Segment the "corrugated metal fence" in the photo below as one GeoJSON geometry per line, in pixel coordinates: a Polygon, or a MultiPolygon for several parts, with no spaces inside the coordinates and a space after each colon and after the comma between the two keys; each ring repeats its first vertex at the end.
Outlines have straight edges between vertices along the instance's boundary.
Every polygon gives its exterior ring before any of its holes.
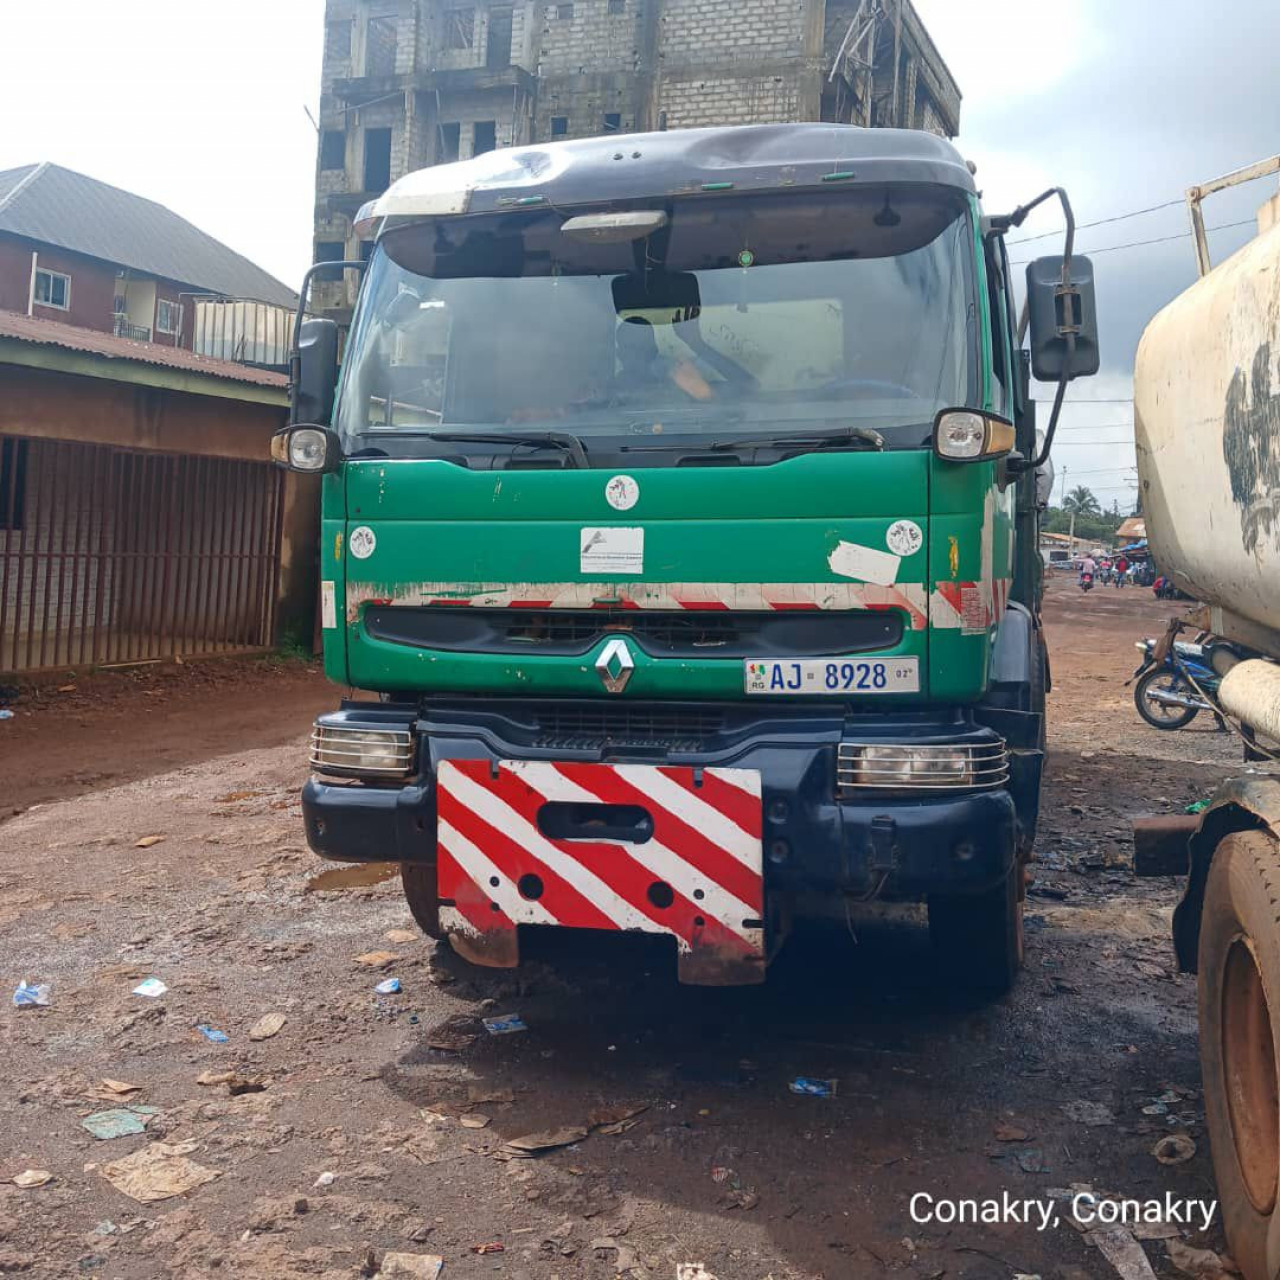
{"type": "Polygon", "coordinates": [[[11,672],[263,649],[273,644],[284,476],[268,464],[219,458],[137,452],[107,446],[0,436],[0,671],[11,672]]]}

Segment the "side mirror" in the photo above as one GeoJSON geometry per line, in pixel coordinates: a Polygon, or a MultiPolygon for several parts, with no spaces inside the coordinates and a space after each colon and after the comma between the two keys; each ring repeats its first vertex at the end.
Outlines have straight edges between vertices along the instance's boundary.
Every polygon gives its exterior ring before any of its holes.
{"type": "Polygon", "coordinates": [[[338,353],[339,333],[337,323],[327,319],[309,319],[301,323],[297,347],[291,362],[291,402],[290,419],[293,424],[328,424],[331,420],[338,378],[338,353]]]}
{"type": "Polygon", "coordinates": [[[327,426],[309,425],[292,425],[274,432],[271,442],[271,455],[275,463],[289,470],[309,474],[317,474],[337,471],[342,459],[341,443],[337,432],[327,426]]]}
{"type": "Polygon", "coordinates": [[[1057,382],[1065,376],[1068,380],[1097,373],[1100,364],[1096,305],[1092,264],[1086,256],[1072,255],[1070,262],[1070,281],[1065,285],[1062,278],[1062,258],[1058,256],[1041,257],[1028,264],[1026,273],[1031,365],[1033,376],[1040,381],[1057,382]],[[1075,338],[1074,353],[1067,368],[1068,337],[1073,333],[1075,338]]]}

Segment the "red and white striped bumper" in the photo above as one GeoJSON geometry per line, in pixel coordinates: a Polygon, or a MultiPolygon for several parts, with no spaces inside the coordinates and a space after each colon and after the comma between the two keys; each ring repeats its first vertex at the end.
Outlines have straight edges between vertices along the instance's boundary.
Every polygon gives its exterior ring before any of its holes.
{"type": "Polygon", "coordinates": [[[762,824],[759,772],[744,769],[513,761],[481,760],[443,761],[437,774],[438,874],[442,926],[461,955],[479,964],[511,968],[519,961],[518,924],[670,934],[676,941],[680,981],[715,985],[763,982],[765,963],[763,919],[762,824]],[[652,836],[640,842],[548,837],[539,828],[539,812],[549,802],[642,807],[652,820],[652,836]]]}

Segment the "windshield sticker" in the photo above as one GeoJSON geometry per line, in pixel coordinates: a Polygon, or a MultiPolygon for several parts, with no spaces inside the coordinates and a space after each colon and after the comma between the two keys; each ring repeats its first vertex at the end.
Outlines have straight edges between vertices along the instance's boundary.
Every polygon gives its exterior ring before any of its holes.
{"type": "Polygon", "coordinates": [[[376,536],[371,528],[367,526],[359,526],[350,532],[347,545],[350,556],[360,560],[365,560],[372,555],[376,547],[376,536]]]}
{"type": "Polygon", "coordinates": [[[583,527],[580,536],[580,570],[581,574],[643,573],[644,528],[640,527],[583,527]]]}
{"type": "Polygon", "coordinates": [[[886,534],[886,542],[890,551],[901,557],[913,555],[920,550],[923,544],[923,534],[919,525],[912,520],[901,519],[890,525],[886,534]]]}
{"type": "Polygon", "coordinates": [[[842,540],[827,558],[832,573],[882,586],[892,585],[896,580],[900,565],[900,556],[842,540]]]}
{"type": "Polygon", "coordinates": [[[629,475],[616,475],[608,481],[605,488],[606,499],[611,507],[618,510],[628,510],[635,506],[639,497],[639,487],[637,481],[629,475]]]}
{"type": "Polygon", "coordinates": [[[335,629],[337,625],[336,618],[335,585],[334,581],[321,581],[322,629],[335,629]]]}

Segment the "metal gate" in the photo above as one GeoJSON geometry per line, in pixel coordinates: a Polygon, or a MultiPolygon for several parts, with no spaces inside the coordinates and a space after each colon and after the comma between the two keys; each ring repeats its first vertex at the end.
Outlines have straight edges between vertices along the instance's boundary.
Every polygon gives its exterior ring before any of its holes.
{"type": "Polygon", "coordinates": [[[11,672],[256,650],[273,644],[279,560],[283,475],[269,464],[228,459],[131,451],[108,446],[0,436],[0,671],[11,672]]]}

